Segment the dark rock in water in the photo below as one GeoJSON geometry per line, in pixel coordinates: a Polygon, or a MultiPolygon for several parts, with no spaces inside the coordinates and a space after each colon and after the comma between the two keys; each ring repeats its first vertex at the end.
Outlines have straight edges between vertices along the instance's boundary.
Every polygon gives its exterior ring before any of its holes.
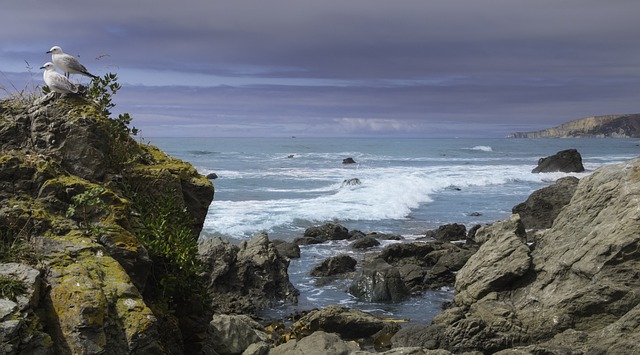
{"type": "Polygon", "coordinates": [[[355,249],[365,249],[375,247],[380,245],[380,243],[377,239],[370,236],[366,236],[366,237],[361,238],[352,243],[351,244],[350,246],[355,249]]]}
{"type": "Polygon", "coordinates": [[[206,174],[206,178],[210,180],[213,180],[218,178],[217,174],[215,173],[211,173],[207,175],[206,174]]]}
{"type": "Polygon", "coordinates": [[[295,303],[299,293],[289,281],[287,271],[289,260],[277,252],[274,245],[270,242],[266,233],[261,232],[256,234],[249,242],[242,242],[239,246],[233,245],[218,238],[211,238],[200,241],[198,247],[201,258],[209,270],[206,276],[208,284],[207,288],[215,310],[219,313],[236,314],[254,314],[264,308],[278,304],[283,301],[295,303]]]}
{"type": "Polygon", "coordinates": [[[466,214],[471,217],[478,217],[482,216],[482,213],[478,212],[473,212],[466,214]]]}
{"type": "Polygon", "coordinates": [[[452,284],[455,279],[456,273],[475,252],[475,247],[461,246],[448,242],[416,242],[414,243],[399,243],[388,246],[381,252],[379,257],[397,268],[406,287],[412,292],[417,292],[452,284]]]}
{"type": "Polygon", "coordinates": [[[291,259],[296,259],[301,257],[300,251],[299,244],[294,243],[275,239],[277,240],[272,240],[272,242],[280,254],[287,257],[291,259]]]}
{"type": "Polygon", "coordinates": [[[341,225],[334,223],[327,223],[323,225],[311,227],[306,229],[304,233],[304,237],[310,238],[314,238],[319,239],[324,241],[333,240],[342,240],[349,239],[350,235],[348,229],[341,225]]]}
{"type": "Polygon", "coordinates": [[[580,153],[575,149],[569,149],[558,152],[554,155],[539,159],[537,167],[532,170],[532,173],[559,172],[563,172],[567,173],[572,172],[581,172],[585,171],[580,153]]]}
{"type": "Polygon", "coordinates": [[[478,229],[482,227],[482,225],[478,224],[476,224],[468,230],[467,235],[467,243],[474,243],[476,233],[478,229]]]}
{"type": "Polygon", "coordinates": [[[550,228],[563,207],[569,203],[574,194],[580,179],[573,177],[565,177],[557,180],[555,184],[549,186],[538,190],[534,192],[528,197],[526,201],[517,205],[512,209],[512,213],[519,214],[522,221],[526,229],[543,229],[550,228]]]}
{"type": "Polygon", "coordinates": [[[343,159],[342,163],[345,164],[354,164],[357,162],[352,158],[351,157],[343,159]]]}
{"type": "Polygon", "coordinates": [[[331,276],[345,273],[354,271],[357,263],[355,259],[348,255],[344,254],[342,254],[326,259],[319,264],[313,267],[310,273],[311,276],[322,277],[331,276]]]}
{"type": "Polygon", "coordinates": [[[294,154],[291,154],[286,157],[288,158],[291,159],[289,158],[294,158],[294,154]]]}
{"type": "Polygon", "coordinates": [[[342,185],[343,186],[353,186],[360,185],[363,183],[357,178],[350,178],[352,179],[347,179],[343,180],[342,185]]]}
{"type": "Polygon", "coordinates": [[[299,246],[301,245],[305,245],[320,244],[326,241],[324,240],[313,237],[300,237],[294,239],[293,243],[299,246]]]}
{"type": "Polygon", "coordinates": [[[430,238],[441,241],[454,241],[465,240],[467,236],[467,233],[465,225],[454,223],[440,226],[435,230],[432,230],[425,233],[425,238],[430,238]]]}
{"type": "Polygon", "coordinates": [[[397,268],[390,265],[380,258],[374,258],[373,260],[366,263],[358,276],[354,281],[349,288],[349,292],[357,298],[364,301],[371,302],[398,302],[404,299],[409,295],[409,291],[406,287],[397,268]]]}
{"type": "Polygon", "coordinates": [[[349,240],[355,240],[363,238],[367,236],[367,234],[359,230],[352,230],[349,232],[350,238],[349,236],[349,240]]]}

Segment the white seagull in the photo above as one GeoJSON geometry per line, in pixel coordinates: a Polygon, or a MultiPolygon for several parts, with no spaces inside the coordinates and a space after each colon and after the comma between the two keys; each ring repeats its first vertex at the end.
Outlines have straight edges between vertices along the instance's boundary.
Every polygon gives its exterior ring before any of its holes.
{"type": "Polygon", "coordinates": [[[45,69],[43,76],[45,82],[51,91],[59,93],[77,93],[79,89],[64,76],[56,71],[53,63],[47,62],[39,69],[45,69]]]}
{"type": "Polygon", "coordinates": [[[98,77],[88,72],[85,66],[84,66],[74,57],[70,55],[63,52],[60,46],[53,46],[47,53],[52,54],[52,59],[53,63],[65,73],[66,77],[69,77],[69,74],[79,74],[91,77],[92,78],[96,78],[98,77]]]}

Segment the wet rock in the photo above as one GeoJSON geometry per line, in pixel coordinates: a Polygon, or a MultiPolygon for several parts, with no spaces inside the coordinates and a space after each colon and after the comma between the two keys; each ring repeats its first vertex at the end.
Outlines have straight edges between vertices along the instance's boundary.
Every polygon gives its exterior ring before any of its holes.
{"type": "Polygon", "coordinates": [[[206,175],[206,178],[210,180],[213,180],[218,178],[218,175],[215,173],[210,173],[206,175]]]}
{"type": "Polygon", "coordinates": [[[306,229],[303,236],[306,238],[313,238],[318,239],[323,241],[334,240],[342,240],[349,239],[350,235],[348,229],[343,226],[339,224],[333,223],[327,223],[323,225],[311,227],[306,229]]]}
{"type": "Polygon", "coordinates": [[[344,254],[342,254],[326,259],[319,264],[313,267],[309,274],[312,276],[319,277],[323,277],[336,275],[345,273],[355,271],[355,267],[357,263],[355,259],[348,255],[344,254]]]}
{"type": "Polygon", "coordinates": [[[281,240],[272,240],[272,242],[280,254],[291,259],[300,258],[301,254],[300,253],[300,249],[298,244],[281,240]]]}
{"type": "Polygon", "coordinates": [[[579,181],[576,177],[565,177],[557,180],[554,184],[536,191],[531,194],[524,202],[517,205],[512,209],[512,213],[519,214],[522,221],[526,229],[545,229],[550,227],[562,208],[569,203],[574,194],[579,181]]]}
{"type": "Polygon", "coordinates": [[[440,241],[456,241],[465,240],[467,236],[467,232],[465,226],[461,224],[454,223],[440,226],[435,230],[432,230],[425,233],[425,237],[440,241]]]}
{"type": "Polygon", "coordinates": [[[409,295],[409,291],[401,277],[400,272],[397,268],[390,265],[380,258],[374,258],[373,260],[366,263],[362,268],[359,274],[349,288],[349,292],[357,298],[364,301],[371,302],[398,302],[404,299],[409,295]]]}
{"type": "Polygon", "coordinates": [[[355,164],[356,162],[353,158],[349,157],[344,159],[343,159],[342,163],[345,164],[355,164]]]}
{"type": "Polygon", "coordinates": [[[569,173],[572,172],[581,172],[585,171],[580,153],[575,149],[569,149],[558,152],[554,155],[539,159],[537,167],[532,170],[532,173],[561,172],[569,173]]]}
{"type": "Polygon", "coordinates": [[[380,242],[375,238],[370,236],[366,236],[357,240],[350,244],[351,248],[358,249],[366,249],[375,247],[380,245],[380,242]]]}
{"type": "Polygon", "coordinates": [[[343,188],[345,186],[355,186],[360,185],[363,183],[357,178],[350,178],[352,179],[347,179],[343,180],[342,184],[343,188]]]}

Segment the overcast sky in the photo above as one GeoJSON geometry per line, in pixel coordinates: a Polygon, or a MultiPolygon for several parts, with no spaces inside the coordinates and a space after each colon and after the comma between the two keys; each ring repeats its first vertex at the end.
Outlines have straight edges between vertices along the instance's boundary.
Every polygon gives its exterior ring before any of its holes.
{"type": "MultiPolygon", "coordinates": [[[[55,44],[76,57],[94,74],[117,73],[124,88],[116,95],[117,111],[130,113],[143,136],[338,136],[501,137],[513,131],[542,129],[574,119],[595,115],[640,112],[640,0],[326,0],[320,1],[290,0],[168,1],[164,0],[58,1],[4,1],[0,13],[0,95],[43,84],[40,66],[51,59],[45,52],[55,44]]],[[[72,76],[75,81],[87,83],[87,78],[72,76]]]]}

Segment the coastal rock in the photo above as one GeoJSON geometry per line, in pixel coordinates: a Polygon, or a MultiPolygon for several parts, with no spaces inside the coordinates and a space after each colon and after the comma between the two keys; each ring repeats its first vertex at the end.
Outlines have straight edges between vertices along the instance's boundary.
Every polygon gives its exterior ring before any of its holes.
{"type": "Polygon", "coordinates": [[[354,271],[357,263],[355,259],[348,255],[344,254],[341,254],[336,256],[328,258],[323,261],[319,264],[314,266],[310,272],[311,276],[319,277],[323,277],[336,275],[354,271]]]}
{"type": "Polygon", "coordinates": [[[215,173],[210,173],[206,175],[206,178],[210,180],[213,180],[218,178],[218,175],[215,173]]]}
{"type": "Polygon", "coordinates": [[[299,321],[300,324],[310,325],[312,329],[320,329],[326,332],[335,333],[339,334],[341,338],[350,340],[370,337],[384,329],[387,324],[384,320],[365,312],[356,309],[340,306],[332,305],[320,310],[312,311],[302,317],[299,321]]]}
{"type": "MultiPolygon", "coordinates": [[[[2,325],[10,338],[1,351],[8,353],[161,353],[169,351],[169,344],[178,338],[177,353],[195,344],[197,327],[182,327],[182,320],[201,316],[207,312],[189,313],[190,297],[183,291],[178,303],[167,302],[167,298],[175,297],[179,291],[170,288],[158,293],[163,274],[156,273],[176,265],[171,253],[161,261],[155,246],[167,246],[167,250],[191,257],[213,194],[213,186],[190,165],[167,155],[149,144],[139,144],[120,128],[117,133],[112,122],[93,101],[81,95],[59,97],[49,96],[29,102],[0,101],[0,225],[11,248],[8,252],[0,251],[2,258],[27,264],[32,268],[21,271],[27,293],[17,297],[16,309],[23,307],[18,318],[2,325]],[[154,244],[143,236],[152,229],[149,225],[151,216],[155,218],[156,226],[173,226],[159,232],[154,244]],[[174,231],[179,228],[183,237],[178,246],[171,245],[174,231]],[[173,224],[169,217],[186,213],[184,224],[173,224]],[[164,215],[159,217],[154,207],[166,200],[164,215]],[[150,304],[165,302],[166,310],[151,310],[150,304]],[[39,275],[44,286],[38,291],[32,275],[39,275]],[[148,206],[143,217],[142,204],[148,206]],[[143,203],[153,199],[154,204],[143,203]]],[[[189,274],[177,267],[170,272],[176,280],[197,280],[199,275],[189,274]]]]}
{"type": "Polygon", "coordinates": [[[344,159],[343,159],[342,163],[345,164],[355,164],[356,162],[353,158],[349,157],[344,159]]]}
{"type": "Polygon", "coordinates": [[[526,201],[517,205],[512,209],[512,213],[519,215],[526,229],[543,229],[550,228],[553,222],[564,206],[568,204],[573,196],[579,181],[576,177],[565,177],[557,180],[554,184],[536,191],[529,196],[526,201]]]}
{"type": "Polygon", "coordinates": [[[568,149],[556,153],[554,155],[539,159],[537,167],[532,170],[532,173],[563,172],[567,173],[574,172],[581,172],[585,171],[580,153],[575,149],[568,149]]]}
{"type": "Polygon", "coordinates": [[[261,325],[248,316],[244,315],[227,315],[221,314],[219,315],[214,315],[210,325],[210,339],[211,347],[218,355],[230,355],[241,354],[254,343],[268,342],[268,338],[266,333],[261,325]]]}
{"type": "Polygon", "coordinates": [[[303,236],[305,238],[312,238],[317,239],[322,241],[337,240],[344,240],[350,238],[349,232],[347,228],[339,224],[333,223],[325,223],[324,225],[311,227],[306,229],[303,236]]]}
{"type": "Polygon", "coordinates": [[[473,246],[462,246],[447,242],[414,242],[393,244],[387,247],[380,253],[380,257],[388,263],[398,268],[406,288],[413,292],[418,292],[453,284],[456,273],[476,250],[473,246]]]}
{"type": "Polygon", "coordinates": [[[467,235],[466,227],[461,224],[454,223],[440,226],[435,230],[432,230],[425,233],[425,237],[440,241],[448,241],[448,242],[464,240],[466,239],[467,235]]]}
{"type": "Polygon", "coordinates": [[[358,249],[366,249],[378,246],[380,245],[380,242],[375,238],[370,236],[366,236],[357,240],[350,244],[351,248],[358,249]]]}
{"type": "Polygon", "coordinates": [[[341,187],[342,186],[355,186],[360,185],[363,183],[357,178],[352,178],[343,180],[341,187]]]}
{"type": "Polygon", "coordinates": [[[349,288],[349,292],[357,298],[364,301],[371,302],[398,302],[404,299],[409,295],[409,291],[405,285],[397,268],[390,265],[380,258],[375,258],[363,266],[359,274],[349,288]]]}
{"type": "Polygon", "coordinates": [[[273,245],[275,246],[279,254],[286,257],[290,259],[295,259],[300,258],[301,254],[299,245],[298,244],[281,240],[276,239],[272,241],[273,245]]]}
{"type": "Polygon", "coordinates": [[[599,137],[640,137],[640,114],[618,114],[614,115],[593,116],[570,121],[558,126],[540,131],[528,132],[516,132],[509,135],[508,138],[554,138],[599,137]]]}
{"type": "Polygon", "coordinates": [[[640,193],[640,158],[626,163],[602,167],[580,180],[573,198],[560,212],[551,227],[537,234],[535,248],[529,250],[518,231],[517,215],[488,227],[483,227],[486,240],[479,250],[459,272],[455,287],[457,292],[453,306],[434,318],[428,329],[433,345],[453,352],[478,351],[493,353],[518,346],[525,354],[527,350],[560,353],[567,349],[581,353],[638,353],[640,298],[637,291],[640,287],[640,280],[636,277],[640,272],[640,220],[638,216],[638,197],[640,193]]]}
{"type": "Polygon", "coordinates": [[[212,301],[212,305],[217,312],[231,314],[254,314],[260,310],[284,301],[293,303],[297,302],[298,292],[289,280],[287,272],[289,261],[286,257],[280,255],[266,233],[260,231],[249,241],[236,246],[217,238],[210,238],[200,241],[198,248],[201,260],[207,265],[207,288],[212,301]]]}
{"type": "Polygon", "coordinates": [[[310,335],[299,340],[292,340],[276,347],[269,351],[269,355],[287,355],[294,354],[317,355],[335,354],[336,355],[348,355],[359,349],[358,345],[354,342],[344,342],[338,335],[322,331],[316,331],[310,335]]]}
{"type": "MultiPolygon", "coordinates": [[[[531,260],[526,242],[517,232],[521,227],[519,215],[513,215],[508,219],[483,228],[484,234],[488,236],[480,248],[466,263],[459,271],[456,277],[455,288],[456,292],[455,301],[457,305],[468,305],[480,299],[489,293],[499,291],[509,286],[528,271],[531,265],[531,260]]],[[[483,232],[482,228],[479,233],[483,232]]]]}

